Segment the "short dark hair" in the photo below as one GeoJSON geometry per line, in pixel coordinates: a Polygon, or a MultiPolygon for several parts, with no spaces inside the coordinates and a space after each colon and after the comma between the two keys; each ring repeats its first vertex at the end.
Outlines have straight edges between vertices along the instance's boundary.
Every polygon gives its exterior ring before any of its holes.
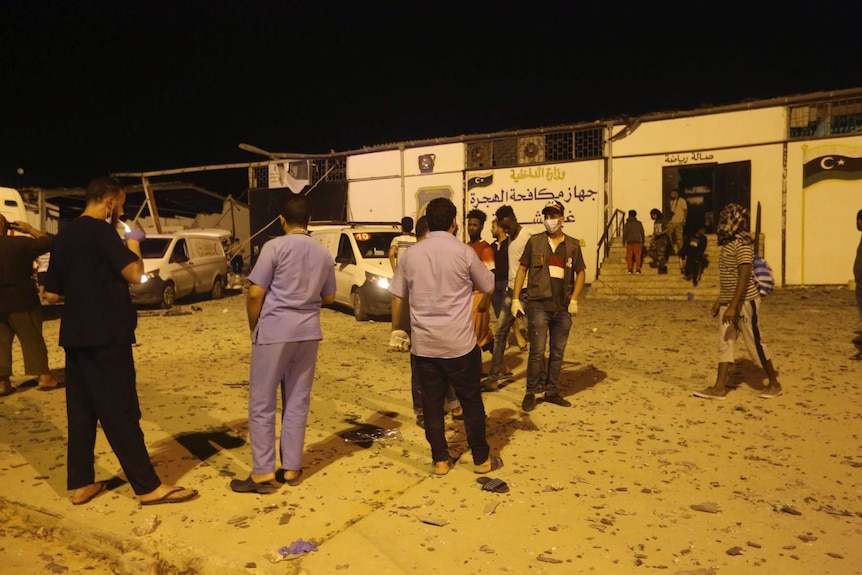
{"type": "Polygon", "coordinates": [[[515,218],[515,214],[513,208],[508,205],[503,205],[496,210],[495,215],[498,221],[504,218],[508,217],[515,218]]]}
{"type": "Polygon", "coordinates": [[[421,216],[417,221],[415,230],[417,238],[421,238],[425,236],[429,231],[428,226],[428,220],[426,216],[421,216]]]}
{"type": "Polygon", "coordinates": [[[309,219],[309,202],[306,196],[295,194],[290,194],[285,198],[281,214],[287,224],[298,226],[304,226],[308,225],[309,219]]]}
{"type": "Polygon", "coordinates": [[[467,213],[467,220],[471,219],[475,219],[479,220],[481,225],[484,226],[487,218],[487,214],[479,209],[474,209],[467,213]]]}
{"type": "Polygon", "coordinates": [[[401,228],[404,233],[409,233],[413,231],[414,223],[412,217],[406,216],[401,219],[401,228]]]}
{"type": "Polygon", "coordinates": [[[456,208],[453,202],[447,198],[433,198],[427,205],[426,212],[430,232],[439,231],[448,231],[455,219],[457,212],[456,208]]]}
{"type": "Polygon", "coordinates": [[[85,196],[87,204],[101,202],[105,197],[118,195],[124,188],[118,179],[110,177],[100,177],[91,181],[88,185],[85,196]]]}
{"type": "Polygon", "coordinates": [[[631,217],[636,217],[637,215],[637,214],[636,210],[632,210],[634,209],[628,211],[628,215],[631,217]]]}

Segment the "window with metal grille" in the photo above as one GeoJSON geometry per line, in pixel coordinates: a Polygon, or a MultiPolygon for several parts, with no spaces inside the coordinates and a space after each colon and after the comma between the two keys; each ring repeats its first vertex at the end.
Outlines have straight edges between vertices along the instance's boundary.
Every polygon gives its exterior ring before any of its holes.
{"type": "Polygon", "coordinates": [[[322,179],[325,181],[342,181],[346,180],[346,157],[332,157],[334,158],[319,159],[311,162],[311,180],[312,184],[322,179]]]}
{"type": "Polygon", "coordinates": [[[798,138],[822,136],[833,134],[844,134],[862,131],[862,98],[845,100],[838,100],[831,102],[822,102],[792,107],[789,112],[789,128],[788,133],[790,138],[798,138]]]}
{"type": "Polygon", "coordinates": [[[269,167],[265,165],[266,166],[257,166],[252,168],[253,172],[253,181],[249,183],[251,188],[268,188],[269,184],[269,167]]]}
{"type": "Polygon", "coordinates": [[[493,167],[505,167],[518,165],[518,142],[517,138],[510,138],[491,141],[492,142],[493,167]]]}
{"type": "Polygon", "coordinates": [[[570,130],[565,132],[550,133],[545,135],[545,162],[556,161],[566,161],[574,159],[574,137],[570,130]]]}
{"type": "Polygon", "coordinates": [[[582,159],[602,157],[603,153],[603,134],[604,132],[602,128],[592,128],[575,131],[575,158],[582,159]]]}
{"type": "Polygon", "coordinates": [[[843,134],[862,130],[862,99],[838,101],[832,104],[831,109],[830,133],[834,134],[843,134]]]}

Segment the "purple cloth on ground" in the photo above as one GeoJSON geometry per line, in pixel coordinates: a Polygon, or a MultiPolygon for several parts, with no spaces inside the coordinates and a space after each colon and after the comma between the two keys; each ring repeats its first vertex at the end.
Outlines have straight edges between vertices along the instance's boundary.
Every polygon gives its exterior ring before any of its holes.
{"type": "Polygon", "coordinates": [[[307,542],[299,538],[294,543],[287,547],[280,547],[279,552],[282,556],[297,555],[314,551],[317,551],[317,544],[313,542],[307,542]]]}

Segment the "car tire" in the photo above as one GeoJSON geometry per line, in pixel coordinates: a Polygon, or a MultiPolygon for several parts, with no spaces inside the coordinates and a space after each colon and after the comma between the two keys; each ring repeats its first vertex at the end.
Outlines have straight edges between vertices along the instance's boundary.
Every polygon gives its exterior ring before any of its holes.
{"type": "Polygon", "coordinates": [[[370,318],[365,310],[364,310],[362,301],[358,290],[354,290],[351,297],[354,316],[357,321],[366,321],[370,318]]]}
{"type": "Polygon", "coordinates": [[[160,305],[161,309],[168,309],[172,308],[175,302],[176,296],[174,285],[172,282],[167,282],[164,286],[162,290],[160,305]]]}
{"type": "Polygon", "coordinates": [[[213,300],[221,299],[224,294],[224,281],[221,276],[217,276],[214,280],[210,295],[213,300]]]}

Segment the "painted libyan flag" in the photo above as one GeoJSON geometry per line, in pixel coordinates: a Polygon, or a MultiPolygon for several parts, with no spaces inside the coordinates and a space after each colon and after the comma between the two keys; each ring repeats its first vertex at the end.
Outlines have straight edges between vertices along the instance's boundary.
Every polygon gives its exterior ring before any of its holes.
{"type": "Polygon", "coordinates": [[[862,158],[857,158],[834,154],[832,155],[826,155],[811,159],[804,164],[803,169],[803,187],[809,187],[821,181],[829,179],[846,180],[862,180],[862,158]]]}

